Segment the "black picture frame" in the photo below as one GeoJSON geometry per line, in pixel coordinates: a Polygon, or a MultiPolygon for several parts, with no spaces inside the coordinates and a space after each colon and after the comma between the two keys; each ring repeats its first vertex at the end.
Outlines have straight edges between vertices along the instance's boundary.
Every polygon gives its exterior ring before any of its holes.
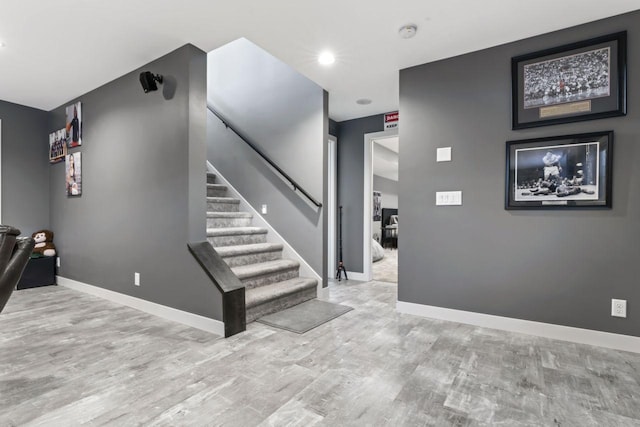
{"type": "Polygon", "coordinates": [[[505,209],[554,209],[577,208],[611,208],[613,131],[598,132],[560,136],[506,141],[506,176],[505,209]]]}
{"type": "Polygon", "coordinates": [[[513,130],[542,126],[626,115],[626,56],[627,32],[624,31],[515,57],[511,60],[512,76],[512,126],[513,130]]]}

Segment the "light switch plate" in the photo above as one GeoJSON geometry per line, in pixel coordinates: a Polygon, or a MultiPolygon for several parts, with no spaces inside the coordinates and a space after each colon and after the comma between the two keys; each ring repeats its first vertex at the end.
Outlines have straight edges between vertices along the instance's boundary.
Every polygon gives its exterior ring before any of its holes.
{"type": "Polygon", "coordinates": [[[462,205],[462,191],[445,191],[443,192],[436,192],[436,206],[443,206],[462,205]]]}
{"type": "Polygon", "coordinates": [[[451,161],[451,147],[440,147],[442,148],[437,148],[437,152],[436,161],[439,162],[444,162],[451,161]]]}

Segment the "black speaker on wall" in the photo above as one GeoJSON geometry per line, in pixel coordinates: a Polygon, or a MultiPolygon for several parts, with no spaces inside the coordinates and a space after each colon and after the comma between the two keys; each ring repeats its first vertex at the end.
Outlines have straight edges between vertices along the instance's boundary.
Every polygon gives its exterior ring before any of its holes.
{"type": "Polygon", "coordinates": [[[158,74],[155,75],[149,71],[145,71],[140,73],[140,82],[145,93],[152,91],[156,91],[158,88],[156,82],[163,84],[163,76],[158,74]]]}

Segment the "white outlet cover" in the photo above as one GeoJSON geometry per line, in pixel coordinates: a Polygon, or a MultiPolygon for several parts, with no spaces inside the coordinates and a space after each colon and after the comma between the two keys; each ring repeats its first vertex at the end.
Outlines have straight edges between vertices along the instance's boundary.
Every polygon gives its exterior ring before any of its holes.
{"type": "Polygon", "coordinates": [[[611,314],[614,317],[619,317],[626,318],[627,316],[627,302],[626,300],[616,299],[612,299],[612,303],[611,314]]]}
{"type": "Polygon", "coordinates": [[[61,262],[60,257],[56,257],[56,266],[59,267],[61,266],[61,262]]]}
{"type": "Polygon", "coordinates": [[[140,274],[136,272],[135,274],[134,272],[134,285],[136,286],[140,286],[140,274]]]}
{"type": "Polygon", "coordinates": [[[261,213],[263,214],[267,214],[267,205],[265,204],[264,203],[261,207],[261,213]]]}

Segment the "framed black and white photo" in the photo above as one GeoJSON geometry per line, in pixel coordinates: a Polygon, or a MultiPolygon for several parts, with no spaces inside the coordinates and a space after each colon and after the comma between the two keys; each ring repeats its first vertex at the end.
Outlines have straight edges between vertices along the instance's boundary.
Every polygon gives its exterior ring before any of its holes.
{"type": "Polygon", "coordinates": [[[626,31],[527,54],[512,58],[512,128],[517,129],[626,115],[626,31]]]}
{"type": "Polygon", "coordinates": [[[382,193],[378,191],[373,191],[373,221],[380,221],[382,217],[382,210],[381,201],[382,193]]]}
{"type": "Polygon", "coordinates": [[[507,163],[506,168],[506,209],[567,208],[611,207],[612,171],[612,155],[613,131],[511,141],[506,142],[507,163]]]}

